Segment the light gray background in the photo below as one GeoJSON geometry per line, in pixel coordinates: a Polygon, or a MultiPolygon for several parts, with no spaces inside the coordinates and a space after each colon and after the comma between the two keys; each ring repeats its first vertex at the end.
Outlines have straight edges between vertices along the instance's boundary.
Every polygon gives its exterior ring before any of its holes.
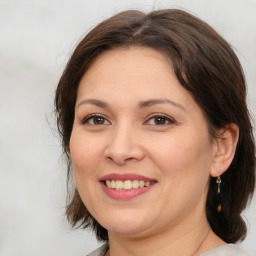
{"type": "MultiPolygon", "coordinates": [[[[119,11],[129,8],[137,8],[148,11],[154,8],[173,7],[179,7],[189,10],[214,26],[234,47],[244,67],[249,87],[248,102],[251,110],[255,116],[256,110],[256,71],[256,0],[189,0],[185,1],[115,0],[22,0],[0,0],[0,111],[1,115],[0,128],[0,256],[55,256],[59,255],[68,256],[84,255],[99,246],[91,233],[86,231],[71,231],[63,217],[65,202],[65,167],[60,157],[61,150],[54,126],[53,101],[55,88],[61,73],[72,50],[80,38],[91,28],[100,21],[119,11]]],[[[241,246],[256,254],[255,238],[256,234],[256,204],[254,196],[251,207],[246,210],[244,214],[249,223],[249,229],[248,236],[241,246]]]]}

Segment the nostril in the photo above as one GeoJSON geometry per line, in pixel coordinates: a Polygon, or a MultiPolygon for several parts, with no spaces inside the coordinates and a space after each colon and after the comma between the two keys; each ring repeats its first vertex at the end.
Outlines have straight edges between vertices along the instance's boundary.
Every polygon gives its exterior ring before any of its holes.
{"type": "Polygon", "coordinates": [[[129,163],[136,160],[136,158],[132,157],[124,158],[126,157],[114,157],[108,156],[106,159],[111,162],[114,162],[119,165],[126,165],[124,164],[129,163]]]}
{"type": "Polygon", "coordinates": [[[128,162],[129,162],[135,159],[133,157],[129,157],[131,158],[128,158],[123,161],[128,162]]]}

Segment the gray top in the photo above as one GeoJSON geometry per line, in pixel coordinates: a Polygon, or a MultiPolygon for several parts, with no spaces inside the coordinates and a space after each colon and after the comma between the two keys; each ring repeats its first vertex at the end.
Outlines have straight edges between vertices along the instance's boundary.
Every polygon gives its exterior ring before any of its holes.
{"type": "Polygon", "coordinates": [[[201,256],[254,256],[251,254],[249,254],[242,250],[241,248],[234,244],[228,244],[223,246],[217,247],[215,248],[202,254],[201,256]]]}
{"type": "Polygon", "coordinates": [[[94,251],[87,255],[88,256],[105,256],[106,253],[108,249],[109,248],[107,243],[105,244],[104,244],[100,247],[94,251]]]}
{"type": "MultiPolygon", "coordinates": [[[[240,248],[236,245],[232,244],[228,244],[223,246],[217,247],[200,255],[203,256],[254,256],[245,252],[240,248]]],[[[105,244],[91,253],[86,256],[105,256],[106,253],[108,249],[108,244],[105,244]]]]}

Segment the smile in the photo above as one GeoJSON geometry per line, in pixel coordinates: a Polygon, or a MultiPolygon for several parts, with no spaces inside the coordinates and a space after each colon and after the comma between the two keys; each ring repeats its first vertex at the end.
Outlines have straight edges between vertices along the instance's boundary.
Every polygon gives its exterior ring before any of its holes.
{"type": "Polygon", "coordinates": [[[119,180],[106,180],[105,183],[105,185],[109,188],[117,190],[128,190],[141,188],[150,186],[151,185],[156,182],[153,181],[151,183],[150,181],[138,180],[127,180],[123,181],[119,180]]]}
{"type": "Polygon", "coordinates": [[[111,174],[105,176],[101,178],[100,182],[102,185],[103,191],[110,197],[114,199],[123,200],[133,199],[134,198],[150,190],[157,182],[157,181],[146,177],[135,174],[111,174]]]}

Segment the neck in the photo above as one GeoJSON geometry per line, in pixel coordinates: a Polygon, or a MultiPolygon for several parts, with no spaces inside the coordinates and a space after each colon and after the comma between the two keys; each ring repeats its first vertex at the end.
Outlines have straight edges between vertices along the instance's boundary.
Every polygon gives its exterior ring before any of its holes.
{"type": "Polygon", "coordinates": [[[112,256],[116,256],[120,255],[125,256],[138,256],[142,255],[153,256],[173,255],[186,256],[197,256],[215,247],[220,246],[226,244],[214,234],[207,222],[207,220],[199,222],[195,228],[191,229],[187,228],[181,231],[177,228],[156,234],[147,236],[138,236],[134,237],[134,235],[128,236],[121,236],[117,234],[109,232],[109,238],[110,250],[108,255],[112,256]]]}

